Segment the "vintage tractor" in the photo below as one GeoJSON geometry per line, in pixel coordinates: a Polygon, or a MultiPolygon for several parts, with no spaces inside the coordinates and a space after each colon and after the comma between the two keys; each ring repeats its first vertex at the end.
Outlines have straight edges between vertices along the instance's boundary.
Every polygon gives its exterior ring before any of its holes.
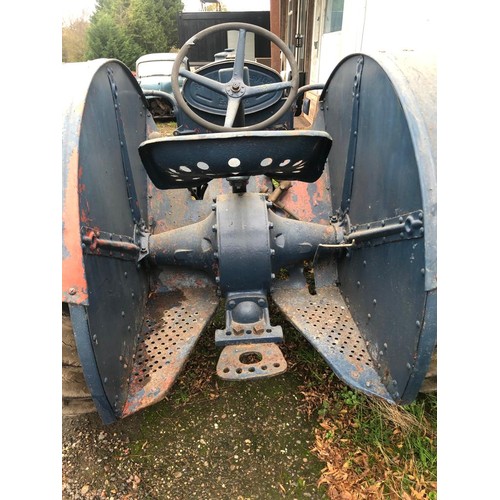
{"type": "Polygon", "coordinates": [[[435,64],[406,51],[402,56],[354,54],[343,59],[325,83],[315,121],[311,129],[293,130],[294,105],[305,89],[298,87],[298,70],[291,51],[277,36],[259,27],[241,23],[226,23],[204,30],[189,40],[179,51],[172,74],[178,128],[173,137],[161,137],[146,106],[145,96],[129,70],[119,60],[100,60],[64,65],[64,73],[72,90],[63,113],[63,276],[62,291],[65,350],[68,361],[66,381],[75,382],[83,373],[81,388],[62,394],[67,410],[91,400],[105,424],[113,422],[161,400],[169,391],[221,300],[225,308],[225,328],[216,331],[214,341],[221,350],[216,372],[222,379],[243,381],[278,375],[288,366],[279,346],[283,339],[282,326],[274,324],[268,310],[272,300],[326,361],[336,375],[352,388],[397,404],[407,404],[418,396],[436,346],[436,97],[435,64]],[[219,29],[239,31],[235,58],[213,62],[193,72],[179,68],[192,46],[219,29]],[[278,73],[258,63],[244,60],[245,37],[249,30],[277,45],[292,67],[292,79],[283,82],[278,73]],[[181,92],[177,84],[179,76],[187,79],[181,92]]]}

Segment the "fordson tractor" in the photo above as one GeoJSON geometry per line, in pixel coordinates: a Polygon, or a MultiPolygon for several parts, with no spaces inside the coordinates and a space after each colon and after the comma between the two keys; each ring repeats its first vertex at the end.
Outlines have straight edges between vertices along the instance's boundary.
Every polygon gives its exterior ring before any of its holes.
{"type": "Polygon", "coordinates": [[[243,382],[284,373],[288,364],[279,345],[284,341],[282,326],[273,322],[269,306],[274,303],[345,384],[359,391],[400,405],[413,401],[421,389],[436,346],[437,279],[436,274],[436,100],[435,64],[410,52],[401,55],[356,53],[343,58],[323,85],[314,124],[308,129],[293,129],[297,102],[310,87],[299,87],[299,74],[292,52],[277,36],[259,27],[242,23],[225,23],[203,30],[186,42],[177,55],[172,72],[177,128],[173,136],[160,136],[142,90],[128,68],[118,60],[105,59],[63,65],[66,80],[72,91],[65,103],[63,121],[62,303],[66,355],[75,360],[66,381],[81,379],[80,389],[63,393],[63,406],[70,410],[85,402],[95,408],[106,425],[162,400],[169,391],[220,302],[225,309],[225,327],[216,331],[212,342],[221,350],[216,370],[221,379],[243,382]],[[236,30],[239,35],[234,57],[209,63],[194,72],[180,66],[192,47],[217,30],[236,30]],[[269,67],[245,59],[245,38],[250,31],[277,45],[291,67],[291,78],[285,81],[269,67]]]}

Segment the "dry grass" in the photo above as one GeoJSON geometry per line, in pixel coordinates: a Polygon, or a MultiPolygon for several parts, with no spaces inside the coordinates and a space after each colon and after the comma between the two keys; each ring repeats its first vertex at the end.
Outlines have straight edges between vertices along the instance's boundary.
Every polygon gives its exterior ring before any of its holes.
{"type": "Polygon", "coordinates": [[[302,400],[302,410],[312,419],[316,419],[315,444],[312,451],[325,465],[319,483],[326,485],[329,497],[334,500],[423,499],[437,499],[437,449],[436,444],[437,422],[437,398],[435,394],[420,395],[414,403],[405,407],[397,406],[375,398],[371,398],[349,388],[334,375],[321,358],[296,331],[288,330],[288,340],[285,346],[287,359],[294,370],[299,371],[305,382],[301,388],[302,400]]]}
{"type": "Polygon", "coordinates": [[[159,120],[155,122],[159,132],[164,136],[171,136],[176,128],[177,126],[176,122],[174,121],[159,121],[159,120]]]}

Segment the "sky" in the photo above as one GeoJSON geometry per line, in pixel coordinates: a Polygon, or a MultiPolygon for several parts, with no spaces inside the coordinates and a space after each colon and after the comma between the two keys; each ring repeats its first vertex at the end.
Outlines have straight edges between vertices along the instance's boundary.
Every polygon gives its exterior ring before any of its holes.
{"type": "MultiPolygon", "coordinates": [[[[95,0],[68,0],[63,2],[62,3],[62,21],[68,21],[78,18],[82,16],[87,17],[91,15],[94,9],[95,4],[95,0]]],[[[229,11],[254,11],[269,10],[270,0],[252,0],[252,2],[237,0],[221,0],[221,1],[229,11]]],[[[185,12],[195,12],[201,10],[199,0],[183,0],[185,12]]]]}

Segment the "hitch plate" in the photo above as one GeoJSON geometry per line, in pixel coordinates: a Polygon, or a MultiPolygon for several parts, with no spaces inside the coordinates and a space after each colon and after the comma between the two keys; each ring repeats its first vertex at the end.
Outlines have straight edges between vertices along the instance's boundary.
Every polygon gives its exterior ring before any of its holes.
{"type": "Polygon", "coordinates": [[[261,343],[259,344],[243,344],[226,346],[221,353],[217,366],[217,374],[220,378],[233,381],[260,378],[264,378],[278,375],[285,372],[287,368],[287,363],[281,351],[277,345],[273,343],[261,343]]]}

